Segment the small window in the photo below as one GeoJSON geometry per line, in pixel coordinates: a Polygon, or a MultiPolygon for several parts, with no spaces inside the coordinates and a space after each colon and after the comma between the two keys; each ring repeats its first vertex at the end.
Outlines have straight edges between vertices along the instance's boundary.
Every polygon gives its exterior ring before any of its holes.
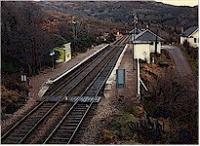
{"type": "Polygon", "coordinates": [[[194,38],[194,43],[197,43],[197,38],[194,38]]]}

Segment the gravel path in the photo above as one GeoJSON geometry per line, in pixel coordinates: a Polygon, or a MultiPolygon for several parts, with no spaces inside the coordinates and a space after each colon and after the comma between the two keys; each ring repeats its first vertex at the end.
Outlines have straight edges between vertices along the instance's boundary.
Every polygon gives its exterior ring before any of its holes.
{"type": "Polygon", "coordinates": [[[119,95],[125,97],[123,98],[128,98],[132,100],[135,104],[138,104],[138,101],[136,97],[136,70],[133,69],[134,65],[133,63],[132,56],[131,48],[129,47],[128,47],[121,61],[119,68],[123,68],[126,69],[126,87],[117,91],[116,86],[115,77],[111,79],[113,79],[113,80],[109,86],[109,87],[111,87],[104,91],[104,96],[99,104],[94,117],[91,119],[90,123],[87,128],[80,141],[80,143],[85,144],[95,144],[98,136],[103,128],[104,128],[106,123],[105,119],[109,120],[111,116],[118,113],[119,111],[116,105],[117,105],[118,101],[119,95]]]}
{"type": "Polygon", "coordinates": [[[187,60],[180,49],[181,48],[179,48],[175,46],[169,46],[165,45],[167,46],[163,46],[163,49],[166,49],[169,53],[170,55],[173,59],[176,65],[176,69],[178,74],[183,77],[185,76],[192,75],[192,71],[190,66],[187,60]]]}

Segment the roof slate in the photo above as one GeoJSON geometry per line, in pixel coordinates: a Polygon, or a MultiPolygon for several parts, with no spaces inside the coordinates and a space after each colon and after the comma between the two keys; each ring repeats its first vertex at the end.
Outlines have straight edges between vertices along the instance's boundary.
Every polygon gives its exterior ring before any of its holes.
{"type": "Polygon", "coordinates": [[[135,41],[139,42],[137,41],[143,42],[156,41],[156,35],[157,37],[157,41],[163,41],[163,39],[149,30],[145,30],[145,31],[137,35],[135,41]]]}
{"type": "Polygon", "coordinates": [[[191,27],[186,30],[182,33],[182,36],[186,36],[186,37],[190,36],[193,32],[197,30],[199,28],[196,26],[192,26],[194,27],[191,27]]]}

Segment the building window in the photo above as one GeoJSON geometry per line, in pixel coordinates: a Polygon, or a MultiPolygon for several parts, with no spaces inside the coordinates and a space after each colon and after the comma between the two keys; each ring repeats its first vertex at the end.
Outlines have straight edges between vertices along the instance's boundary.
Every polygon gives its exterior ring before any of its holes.
{"type": "Polygon", "coordinates": [[[197,43],[197,38],[194,38],[194,43],[197,43]]]}

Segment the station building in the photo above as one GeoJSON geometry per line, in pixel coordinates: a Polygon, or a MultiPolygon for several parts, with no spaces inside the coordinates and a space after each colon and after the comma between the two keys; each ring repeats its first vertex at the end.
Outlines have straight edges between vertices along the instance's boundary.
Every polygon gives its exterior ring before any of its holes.
{"type": "Polygon", "coordinates": [[[56,55],[56,63],[60,63],[69,61],[69,59],[70,61],[72,56],[71,47],[71,43],[65,43],[67,44],[63,44],[61,47],[57,47],[53,49],[56,55]]]}
{"type": "Polygon", "coordinates": [[[161,50],[162,42],[165,40],[153,32],[148,29],[144,29],[146,30],[134,31],[132,32],[138,32],[136,33],[132,33],[132,39],[134,59],[140,59],[146,61],[148,62],[146,63],[150,63],[150,55],[151,53],[155,53],[156,45],[157,42],[157,53],[160,54],[161,52],[161,50]]]}

